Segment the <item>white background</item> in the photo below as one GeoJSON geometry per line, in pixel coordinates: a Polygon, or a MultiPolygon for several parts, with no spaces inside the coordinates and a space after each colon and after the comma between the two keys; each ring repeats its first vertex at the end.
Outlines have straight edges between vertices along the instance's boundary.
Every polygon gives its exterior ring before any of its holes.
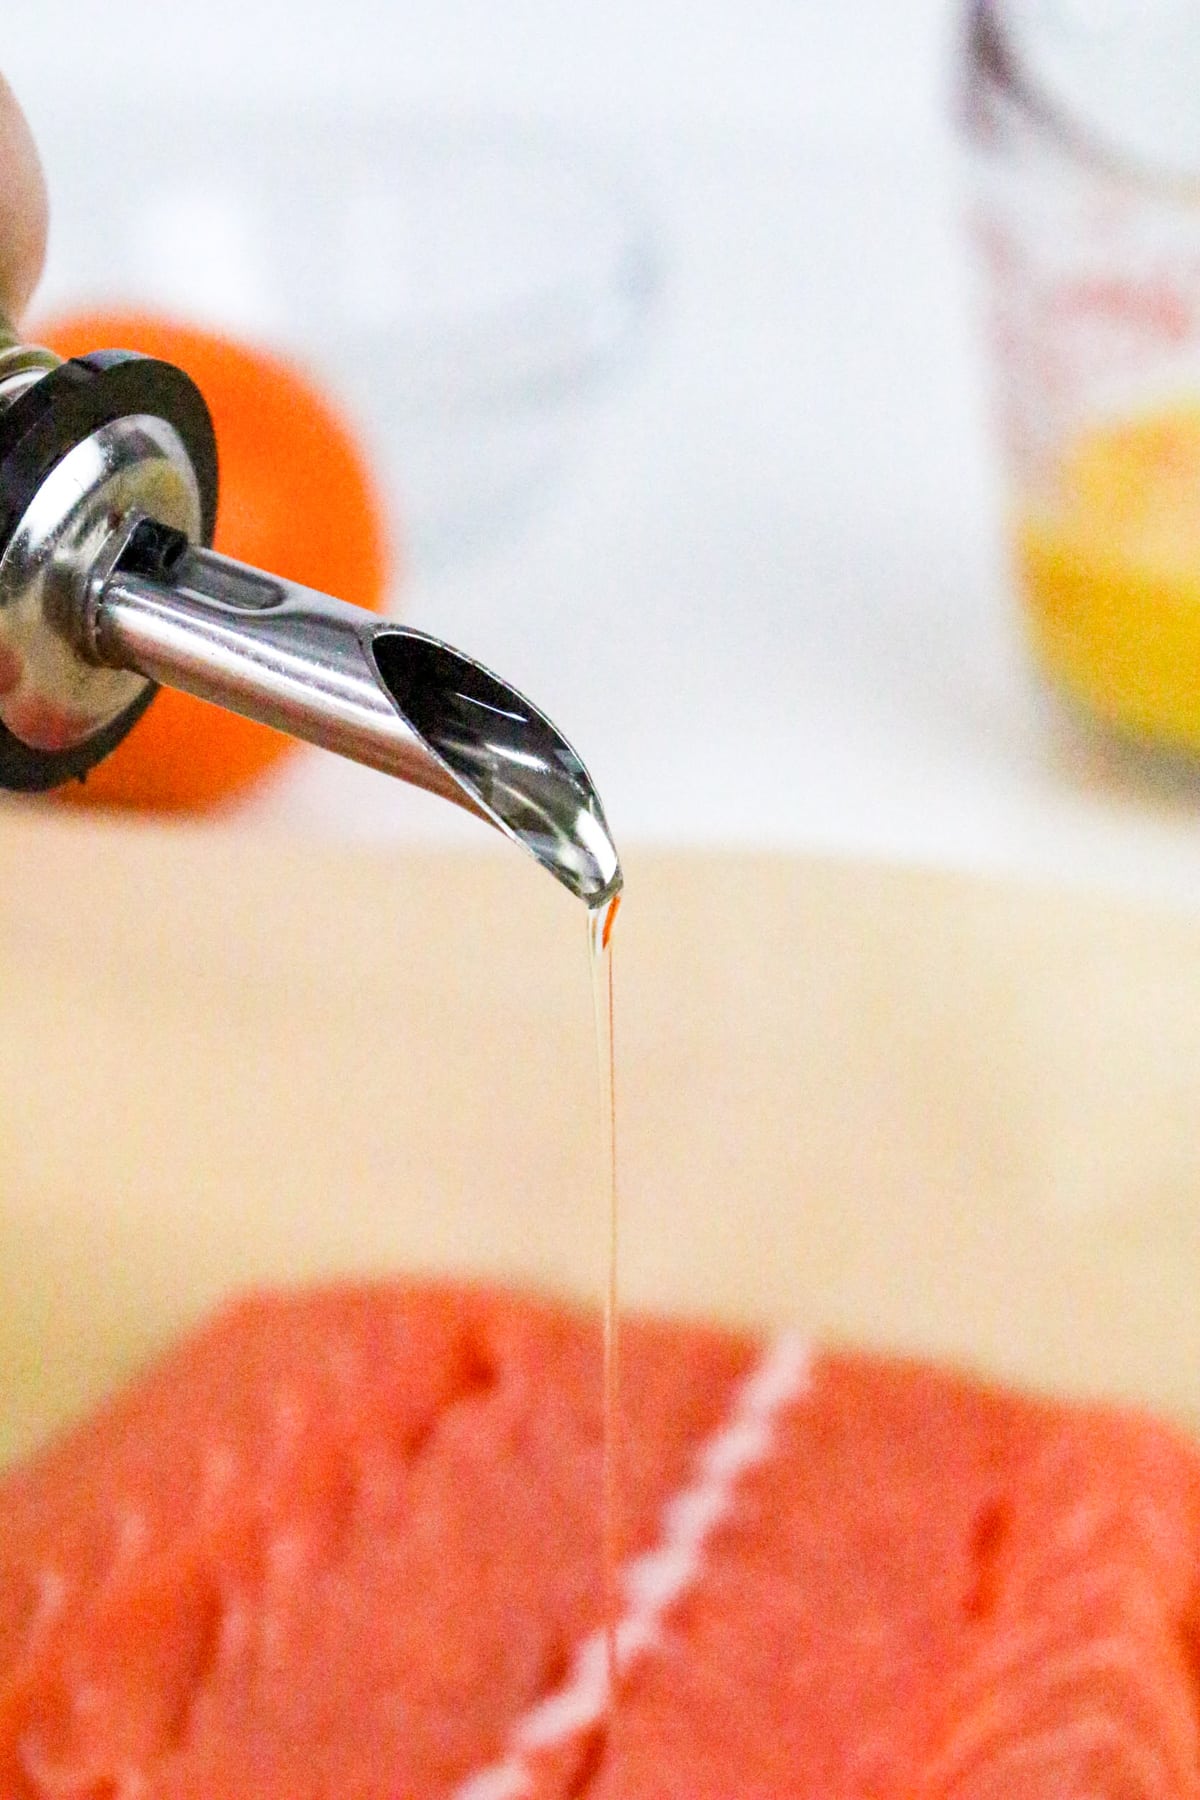
{"type": "MultiPolygon", "coordinates": [[[[997,529],[999,494],[961,218],[952,103],[957,13],[942,0],[627,0],[587,9],[564,0],[336,0],[125,0],[117,10],[72,0],[16,0],[4,22],[3,65],[37,123],[99,96],[128,119],[130,157],[136,157],[142,95],[194,112],[211,95],[387,101],[409,112],[550,122],[610,151],[630,170],[661,233],[665,285],[644,353],[592,416],[584,446],[532,519],[480,557],[408,586],[404,614],[490,662],[558,719],[590,762],[620,842],[730,842],[843,849],[1056,876],[1170,898],[1200,901],[1200,779],[1149,786],[1056,716],[1027,674],[1008,595],[997,529]]],[[[444,806],[313,753],[246,811],[247,819],[357,834],[460,835],[477,829],[444,806]]]]}

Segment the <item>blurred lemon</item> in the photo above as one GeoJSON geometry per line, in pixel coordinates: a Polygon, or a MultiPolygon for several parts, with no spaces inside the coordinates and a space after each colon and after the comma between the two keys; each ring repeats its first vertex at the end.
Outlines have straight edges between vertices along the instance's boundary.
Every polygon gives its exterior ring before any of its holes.
{"type": "Polygon", "coordinates": [[[1020,580],[1038,654],[1054,679],[1098,715],[1123,730],[1189,750],[1200,750],[1200,403],[1177,406],[1088,430],[1066,450],[1050,497],[1017,517],[1014,534],[1020,580]]]}

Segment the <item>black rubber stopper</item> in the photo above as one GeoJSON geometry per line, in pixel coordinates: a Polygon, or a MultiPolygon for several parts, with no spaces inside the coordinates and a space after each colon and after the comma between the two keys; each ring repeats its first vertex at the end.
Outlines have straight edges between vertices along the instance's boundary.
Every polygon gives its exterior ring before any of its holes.
{"type": "MultiPolygon", "coordinates": [[[[216,443],[209,411],[200,391],[184,372],[171,364],[126,351],[105,350],[70,360],[45,374],[0,415],[0,554],[48,475],[67,453],[101,427],[123,417],[141,414],[163,419],[177,431],[192,465],[200,492],[202,542],[210,545],[215,526],[218,487],[216,443]]],[[[147,709],[158,688],[148,683],[145,691],[115,719],[83,744],[54,753],[31,748],[0,724],[0,788],[40,792],[80,778],[113,750],[147,709]]]]}

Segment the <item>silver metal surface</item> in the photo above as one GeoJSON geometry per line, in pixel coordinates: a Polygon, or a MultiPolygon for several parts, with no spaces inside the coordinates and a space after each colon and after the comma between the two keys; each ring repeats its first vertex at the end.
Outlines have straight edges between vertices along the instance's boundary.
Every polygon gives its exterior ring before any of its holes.
{"type": "MultiPolygon", "coordinates": [[[[23,742],[37,749],[62,750],[87,740],[132,703],[145,686],[145,677],[131,670],[101,667],[80,652],[81,613],[92,571],[121,522],[132,513],[148,514],[194,538],[200,529],[200,495],[190,461],[178,434],[161,419],[136,415],[107,424],[74,446],[49,473],[0,555],[0,721],[23,742]]],[[[18,371],[9,378],[18,382],[26,372],[18,371]]]]}
{"type": "Polygon", "coordinates": [[[117,569],[102,586],[93,607],[90,652],[109,669],[130,670],[230,708],[454,801],[497,825],[591,907],[601,905],[621,887],[620,863],[597,796],[581,760],[554,726],[523,697],[469,658],[437,641],[315,592],[198,548],[182,554],[166,581],[117,569]]]}
{"type": "Polygon", "coordinates": [[[0,309],[0,410],[11,403],[17,395],[51,369],[59,366],[61,359],[49,349],[23,343],[4,312],[0,309]]]}
{"type": "Polygon", "coordinates": [[[7,408],[16,398],[39,380],[50,370],[58,365],[59,359],[49,351],[27,346],[5,345],[0,341],[0,410],[7,408]]]}
{"type": "MultiPolygon", "coordinates": [[[[445,797],[497,825],[591,907],[601,906],[622,887],[619,860],[593,785],[580,758],[548,719],[514,690],[451,647],[328,597],[196,547],[203,510],[196,476],[180,436],[162,419],[138,414],[106,424],[75,445],[49,473],[0,553],[0,722],[31,748],[57,752],[87,741],[133,703],[150,680],[182,689],[445,797]],[[174,528],[193,544],[157,579],[120,565],[132,531],[141,518],[174,528]]],[[[0,413],[58,362],[51,352],[22,344],[0,313],[0,413]]]]}

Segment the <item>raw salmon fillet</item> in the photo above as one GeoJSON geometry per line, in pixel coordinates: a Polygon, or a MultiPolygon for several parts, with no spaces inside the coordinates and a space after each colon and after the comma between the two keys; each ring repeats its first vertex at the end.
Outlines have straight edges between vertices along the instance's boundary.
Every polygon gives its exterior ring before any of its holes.
{"type": "Polygon", "coordinates": [[[0,1797],[12,1800],[497,1800],[515,1795],[676,1800],[1200,1800],[1195,1660],[1200,1539],[1200,1458],[1183,1436],[1138,1415],[1032,1400],[917,1364],[849,1354],[811,1356],[790,1333],[772,1342],[696,1326],[632,1320],[622,1331],[623,1558],[616,1630],[621,1697],[614,1725],[606,1707],[599,1508],[602,1444],[600,1327],[594,1316],[488,1290],[364,1284],[251,1297],[224,1310],[101,1411],[0,1481],[0,1797]]]}

